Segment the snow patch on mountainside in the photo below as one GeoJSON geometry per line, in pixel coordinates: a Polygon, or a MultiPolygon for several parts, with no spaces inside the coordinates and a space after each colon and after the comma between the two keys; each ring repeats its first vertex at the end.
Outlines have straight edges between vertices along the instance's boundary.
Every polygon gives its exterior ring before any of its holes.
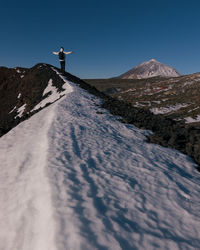
{"type": "Polygon", "coordinates": [[[47,95],[47,97],[45,98],[32,109],[31,112],[39,109],[44,107],[48,104],[52,103],[59,99],[63,96],[68,92],[68,83],[66,83],[62,86],[63,90],[64,91],[59,92],[57,88],[54,86],[53,85],[53,81],[51,78],[48,83],[48,85],[45,89],[43,93],[43,96],[47,95]]]}
{"type": "Polygon", "coordinates": [[[168,106],[168,107],[152,108],[149,110],[154,114],[165,114],[176,111],[180,109],[188,106],[190,104],[183,104],[177,103],[179,104],[168,106]]]}
{"type": "Polygon", "coordinates": [[[170,85],[166,87],[165,86],[153,88],[147,88],[143,91],[148,95],[154,95],[162,92],[166,92],[172,89],[172,86],[170,85]]]}
{"type": "Polygon", "coordinates": [[[196,118],[188,117],[185,118],[186,123],[191,123],[200,122],[200,115],[197,115],[196,118]]]}
{"type": "MultiPolygon", "coordinates": [[[[22,105],[21,107],[19,107],[17,111],[18,115],[16,117],[15,115],[15,119],[18,117],[22,118],[20,117],[22,117],[26,107],[26,104],[22,105]]],[[[13,112],[13,111],[12,110],[12,112],[13,112]]]]}

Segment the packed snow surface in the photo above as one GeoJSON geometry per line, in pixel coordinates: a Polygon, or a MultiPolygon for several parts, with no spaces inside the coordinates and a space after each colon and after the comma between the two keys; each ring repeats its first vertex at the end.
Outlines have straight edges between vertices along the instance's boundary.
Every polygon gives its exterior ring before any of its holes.
{"type": "Polygon", "coordinates": [[[57,102],[44,109],[16,127],[0,139],[0,250],[50,250],[109,249],[113,250],[126,249],[200,249],[200,177],[192,160],[188,157],[174,150],[147,143],[145,135],[150,132],[140,130],[133,126],[120,123],[117,119],[98,106],[101,100],[78,88],[75,84],[66,82],[66,95],[57,102]]]}

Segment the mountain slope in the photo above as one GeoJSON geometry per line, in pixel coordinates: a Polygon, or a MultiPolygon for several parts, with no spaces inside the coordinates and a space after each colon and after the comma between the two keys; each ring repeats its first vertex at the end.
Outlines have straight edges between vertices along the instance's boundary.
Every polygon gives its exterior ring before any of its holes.
{"type": "Polygon", "coordinates": [[[0,138],[0,158],[1,166],[0,185],[0,217],[1,225],[0,238],[0,249],[15,250],[29,249],[36,250],[47,249],[51,250],[80,249],[198,249],[200,245],[200,212],[198,208],[200,203],[200,179],[195,170],[193,162],[186,156],[176,151],[147,143],[145,137],[146,131],[142,131],[131,125],[122,124],[105,110],[99,107],[101,100],[76,86],[76,85],[68,81],[66,89],[66,96],[19,125],[4,136],[0,138]]]}
{"type": "Polygon", "coordinates": [[[174,120],[181,121],[187,124],[196,126],[200,125],[200,73],[194,73],[196,74],[186,75],[174,78],[162,78],[158,77],[145,79],[94,79],[86,80],[88,83],[95,87],[100,91],[119,100],[121,100],[132,105],[132,106],[142,108],[150,111],[155,114],[161,114],[165,116],[174,120]]]}
{"type": "Polygon", "coordinates": [[[154,59],[152,59],[148,61],[140,64],[127,72],[119,76],[119,78],[124,79],[140,79],[154,77],[158,76],[167,77],[175,77],[180,76],[180,73],[176,70],[173,68],[159,62],[154,59]]]}
{"type": "Polygon", "coordinates": [[[1,105],[0,114],[0,136],[5,133],[25,119],[31,116],[36,112],[47,105],[59,99],[63,95],[65,94],[65,89],[63,86],[64,82],[57,74],[53,69],[54,69],[51,65],[40,63],[29,69],[21,68],[18,67],[13,69],[9,69],[5,67],[0,67],[0,107],[1,105]]]}

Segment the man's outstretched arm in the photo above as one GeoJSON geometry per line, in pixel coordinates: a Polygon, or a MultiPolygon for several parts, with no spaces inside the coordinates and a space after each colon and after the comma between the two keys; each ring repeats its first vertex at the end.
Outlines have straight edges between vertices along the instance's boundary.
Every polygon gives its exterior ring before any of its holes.
{"type": "Polygon", "coordinates": [[[58,55],[60,53],[58,52],[52,52],[53,54],[58,55]]]}
{"type": "Polygon", "coordinates": [[[64,51],[65,54],[68,55],[66,54],[70,54],[75,53],[73,51],[67,52],[64,51]]]}

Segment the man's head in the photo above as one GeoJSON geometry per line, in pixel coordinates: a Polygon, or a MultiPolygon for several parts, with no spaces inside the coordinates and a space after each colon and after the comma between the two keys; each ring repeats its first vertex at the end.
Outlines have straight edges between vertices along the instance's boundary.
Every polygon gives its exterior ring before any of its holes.
{"type": "Polygon", "coordinates": [[[62,48],[61,46],[60,51],[63,52],[64,50],[63,46],[62,48]]]}

